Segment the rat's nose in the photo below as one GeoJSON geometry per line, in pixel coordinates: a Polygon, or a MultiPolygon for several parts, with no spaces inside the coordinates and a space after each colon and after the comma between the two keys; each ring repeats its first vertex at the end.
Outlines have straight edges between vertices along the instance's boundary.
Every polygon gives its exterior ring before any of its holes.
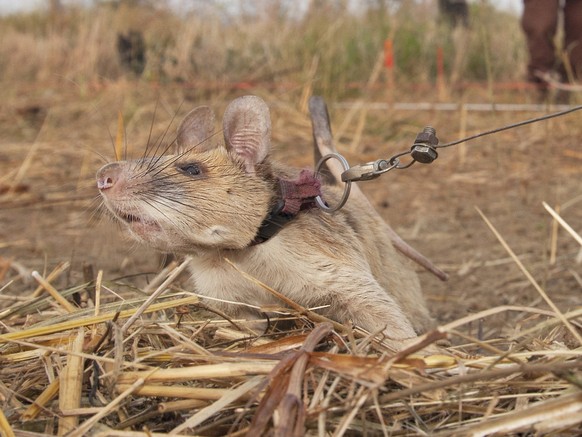
{"type": "Polygon", "coordinates": [[[96,177],[97,181],[97,186],[99,190],[104,190],[112,188],[116,184],[120,177],[121,170],[121,166],[117,163],[114,162],[106,165],[101,168],[97,173],[96,177]]]}

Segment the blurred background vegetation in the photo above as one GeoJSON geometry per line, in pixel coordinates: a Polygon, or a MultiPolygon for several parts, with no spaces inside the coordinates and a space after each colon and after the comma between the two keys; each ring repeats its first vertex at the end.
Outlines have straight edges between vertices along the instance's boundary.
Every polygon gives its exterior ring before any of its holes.
{"type": "Polygon", "coordinates": [[[181,83],[190,87],[195,95],[245,84],[266,84],[300,96],[307,83],[311,92],[331,98],[356,97],[370,82],[379,87],[389,80],[383,72],[385,40],[392,39],[394,58],[393,77],[399,88],[412,84],[433,84],[437,79],[437,52],[442,52],[443,77],[452,88],[476,81],[489,83],[522,80],[524,76],[526,56],[518,15],[494,8],[495,2],[483,0],[471,3],[468,26],[455,26],[438,16],[436,1],[390,0],[368,0],[354,3],[343,0],[314,0],[303,2],[284,0],[261,0],[250,2],[199,1],[185,2],[179,8],[164,0],[98,1],[89,4],[67,3],[53,0],[40,10],[0,17],[0,75],[2,82],[56,85],[69,81],[81,87],[98,85],[125,78],[156,83],[181,83]],[[142,39],[145,50],[143,65],[127,69],[121,61],[117,48],[120,36],[127,36],[131,33],[142,39]]]}

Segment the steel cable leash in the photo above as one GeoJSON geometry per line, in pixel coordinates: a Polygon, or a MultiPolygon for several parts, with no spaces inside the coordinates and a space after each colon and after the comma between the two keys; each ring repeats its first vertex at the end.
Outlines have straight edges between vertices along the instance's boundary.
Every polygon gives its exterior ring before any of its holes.
{"type": "Polygon", "coordinates": [[[437,149],[450,147],[488,135],[561,116],[577,111],[582,110],[582,105],[578,105],[568,109],[482,132],[462,139],[439,145],[436,130],[432,127],[428,126],[418,133],[414,143],[410,149],[396,154],[388,159],[380,159],[351,167],[346,159],[340,154],[336,152],[328,154],[322,157],[317,164],[314,171],[317,177],[324,163],[330,159],[335,159],[339,161],[344,170],[341,176],[341,180],[345,185],[343,194],[339,202],[334,206],[330,206],[319,196],[315,198],[318,207],[325,212],[330,213],[336,212],[344,206],[349,197],[352,182],[366,181],[374,179],[389,171],[396,169],[400,170],[410,168],[416,161],[428,165],[438,158],[437,149]],[[401,164],[400,158],[408,154],[413,159],[407,164],[401,164]]]}

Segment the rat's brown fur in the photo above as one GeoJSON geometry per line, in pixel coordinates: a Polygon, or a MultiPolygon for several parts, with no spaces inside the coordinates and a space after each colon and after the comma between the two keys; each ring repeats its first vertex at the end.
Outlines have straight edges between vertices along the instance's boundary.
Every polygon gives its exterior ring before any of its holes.
{"type": "MultiPolygon", "coordinates": [[[[213,116],[206,106],[192,111],[179,126],[177,154],[173,155],[109,164],[98,171],[97,179],[105,204],[127,227],[134,237],[160,250],[192,255],[192,281],[199,294],[227,301],[243,302],[259,307],[282,304],[256,284],[245,281],[223,258],[228,258],[243,270],[305,307],[328,306],[323,313],[341,322],[353,322],[370,331],[382,331],[388,338],[398,341],[411,338],[433,325],[421,293],[418,279],[409,262],[395,251],[388,236],[382,233],[385,225],[377,215],[368,213],[369,205],[357,199],[350,199],[342,210],[330,215],[316,209],[302,212],[267,242],[257,245],[251,244],[260,226],[277,198],[276,178],[290,176],[294,171],[272,162],[268,155],[270,144],[270,116],[266,104],[258,97],[246,96],[232,102],[224,116],[225,147],[212,144],[213,116]]],[[[260,314],[244,306],[214,303],[230,315],[256,318],[260,314]]],[[[337,187],[323,187],[323,197],[334,204],[340,195],[337,187]]]]}

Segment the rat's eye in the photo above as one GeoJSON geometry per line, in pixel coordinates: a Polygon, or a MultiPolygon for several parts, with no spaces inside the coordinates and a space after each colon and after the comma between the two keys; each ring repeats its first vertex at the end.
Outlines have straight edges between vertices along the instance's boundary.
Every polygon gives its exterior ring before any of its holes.
{"type": "Polygon", "coordinates": [[[190,176],[197,176],[201,174],[202,173],[201,169],[199,165],[195,163],[188,163],[180,165],[178,167],[179,171],[180,170],[184,173],[190,176]]]}

